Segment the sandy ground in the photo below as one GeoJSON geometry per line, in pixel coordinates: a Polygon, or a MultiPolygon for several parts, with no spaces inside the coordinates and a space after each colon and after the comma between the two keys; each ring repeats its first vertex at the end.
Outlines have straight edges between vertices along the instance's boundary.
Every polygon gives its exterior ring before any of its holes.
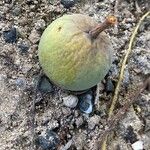
{"type": "MultiPolygon", "coordinates": [[[[78,1],[74,2],[68,6],[68,4],[61,4],[57,1],[53,0],[1,0],[0,3],[0,134],[0,150],[30,150],[34,149],[39,150],[61,150],[70,149],[76,150],[88,149],[93,150],[98,148],[96,142],[100,140],[95,138],[100,132],[106,129],[105,123],[108,117],[108,113],[115,87],[117,83],[122,60],[128,47],[130,37],[138,21],[143,14],[148,11],[150,5],[148,0],[122,0],[120,4],[115,9],[115,0],[102,0],[78,1]],[[83,113],[80,109],[80,104],[73,106],[69,103],[66,104],[64,99],[69,95],[72,95],[71,100],[76,101],[75,98],[81,99],[74,94],[71,94],[58,88],[50,83],[48,79],[45,77],[39,64],[37,53],[38,51],[38,44],[43,31],[52,21],[64,14],[71,14],[73,13],[82,13],[90,16],[98,22],[102,22],[107,15],[115,13],[118,18],[118,32],[116,33],[113,28],[106,30],[106,32],[110,37],[115,51],[113,64],[107,76],[100,85],[98,101],[93,107],[93,111],[89,114],[83,113]],[[65,5],[70,8],[66,10],[65,5]]],[[[120,120],[117,126],[117,130],[108,138],[108,150],[131,150],[136,148],[140,148],[140,143],[144,150],[150,150],[150,93],[144,91],[139,97],[135,104],[131,106],[124,119],[120,120]]],[[[121,85],[118,102],[115,110],[121,108],[125,100],[126,93],[132,91],[132,87],[137,86],[150,74],[150,16],[143,21],[137,36],[134,42],[134,47],[127,63],[123,81],[121,85]]],[[[89,94],[93,97],[92,100],[94,102],[96,87],[83,95],[89,94]]]]}

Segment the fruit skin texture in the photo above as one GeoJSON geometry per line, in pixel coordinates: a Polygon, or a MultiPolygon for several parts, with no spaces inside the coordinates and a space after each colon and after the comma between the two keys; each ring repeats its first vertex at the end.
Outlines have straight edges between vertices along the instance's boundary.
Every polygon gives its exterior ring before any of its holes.
{"type": "Polygon", "coordinates": [[[45,73],[50,79],[53,82],[57,85],[65,89],[73,91],[80,91],[91,88],[101,81],[105,76],[110,68],[112,61],[112,53],[113,49],[109,38],[105,32],[101,32],[96,39],[92,39],[89,34],[89,31],[93,29],[98,24],[88,16],[80,14],[74,14],[72,15],[65,15],[57,19],[50,24],[45,30],[41,38],[39,45],[39,50],[38,54],[40,63],[45,73]]]}

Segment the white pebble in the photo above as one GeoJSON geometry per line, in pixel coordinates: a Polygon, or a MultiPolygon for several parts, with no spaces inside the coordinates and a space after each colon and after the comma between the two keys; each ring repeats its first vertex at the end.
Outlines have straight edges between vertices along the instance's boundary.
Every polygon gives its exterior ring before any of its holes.
{"type": "Polygon", "coordinates": [[[141,141],[136,141],[136,142],[132,144],[132,146],[133,150],[143,150],[144,149],[143,144],[143,142],[141,141]]]}
{"type": "Polygon", "coordinates": [[[68,107],[72,108],[76,107],[76,106],[78,102],[78,98],[77,97],[73,95],[70,95],[63,98],[63,104],[68,107]]]}

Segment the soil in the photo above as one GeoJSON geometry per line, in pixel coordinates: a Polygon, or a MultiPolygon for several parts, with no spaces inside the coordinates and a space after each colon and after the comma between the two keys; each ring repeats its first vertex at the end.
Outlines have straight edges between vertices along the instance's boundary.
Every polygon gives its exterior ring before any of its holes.
{"type": "MultiPolygon", "coordinates": [[[[73,0],[69,6],[69,0],[65,2],[54,0],[1,0],[0,3],[0,134],[0,150],[30,150],[34,149],[39,150],[77,150],[88,149],[93,150],[99,149],[97,144],[99,140],[96,138],[98,134],[106,129],[106,124],[108,116],[108,112],[118,79],[122,61],[128,47],[130,37],[141,16],[149,10],[150,4],[149,0],[121,0],[118,6],[114,0],[73,0]],[[114,47],[114,60],[112,66],[105,79],[100,83],[100,87],[97,92],[97,86],[84,93],[77,94],[65,91],[54,85],[46,78],[39,63],[37,52],[38,52],[38,44],[41,36],[45,28],[54,20],[64,14],[72,14],[75,13],[82,13],[90,16],[98,22],[104,21],[105,17],[111,14],[115,14],[118,19],[118,31],[112,28],[105,31],[109,35],[114,47]],[[93,98],[91,103],[92,111],[90,114],[80,108],[80,103],[86,94],[91,94],[93,98]],[[67,96],[73,98],[70,105],[66,98],[67,96]],[[95,102],[95,97],[98,92],[98,96],[95,102]],[[77,97],[80,101],[76,104],[77,103],[77,97]]],[[[143,150],[150,150],[150,93],[145,90],[138,98],[135,104],[132,105],[123,119],[119,121],[114,134],[110,134],[107,144],[109,150],[140,150],[139,142],[142,146],[143,150]]],[[[115,110],[117,110],[123,106],[126,94],[132,92],[132,88],[140,85],[150,74],[150,15],[143,22],[135,39],[130,56],[127,63],[123,80],[119,94],[118,101],[115,110]]]]}

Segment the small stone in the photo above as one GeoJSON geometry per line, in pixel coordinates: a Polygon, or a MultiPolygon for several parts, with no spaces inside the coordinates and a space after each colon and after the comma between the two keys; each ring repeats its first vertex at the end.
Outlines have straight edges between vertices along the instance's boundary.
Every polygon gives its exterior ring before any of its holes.
{"type": "Polygon", "coordinates": [[[61,0],[61,4],[66,8],[69,8],[74,6],[75,4],[75,0],[61,0]]]}
{"type": "Polygon", "coordinates": [[[38,32],[34,29],[30,32],[32,33],[29,35],[29,40],[34,44],[35,44],[40,40],[40,36],[38,32]]]}
{"type": "Polygon", "coordinates": [[[106,91],[109,92],[113,92],[114,90],[114,86],[111,79],[108,78],[106,81],[106,91]]]}
{"type": "Polygon", "coordinates": [[[38,90],[45,93],[49,93],[54,91],[52,84],[50,83],[46,76],[42,76],[39,80],[38,86],[38,90]]]}
{"type": "Polygon", "coordinates": [[[57,120],[51,120],[53,121],[49,121],[47,125],[50,130],[52,130],[60,126],[59,125],[59,124],[57,120]]]}
{"type": "Polygon", "coordinates": [[[137,141],[131,145],[133,149],[134,150],[143,150],[144,149],[143,145],[143,141],[137,141]]]}
{"type": "Polygon", "coordinates": [[[110,71],[111,72],[111,76],[114,78],[116,78],[118,76],[119,72],[119,70],[116,64],[112,64],[110,71]]]}
{"type": "Polygon", "coordinates": [[[78,129],[84,122],[82,116],[79,117],[75,119],[75,123],[78,129]]]}
{"type": "Polygon", "coordinates": [[[9,43],[13,43],[17,41],[17,33],[16,28],[12,27],[14,28],[9,29],[11,30],[5,31],[4,30],[3,35],[5,42],[9,43]]]}
{"type": "Polygon", "coordinates": [[[81,111],[88,114],[92,112],[93,106],[93,101],[92,103],[93,99],[93,96],[90,94],[85,94],[80,97],[79,107],[81,111]]]}
{"type": "Polygon", "coordinates": [[[95,126],[99,124],[100,118],[100,116],[96,115],[92,116],[88,121],[88,128],[92,130],[93,130],[95,126]]]}
{"type": "Polygon", "coordinates": [[[38,20],[35,24],[36,31],[37,30],[43,29],[41,30],[43,30],[46,25],[45,21],[42,19],[38,20]]]}
{"type": "Polygon", "coordinates": [[[29,45],[25,43],[24,44],[23,42],[19,44],[18,47],[20,49],[21,53],[26,53],[29,49],[29,45]]]}
{"type": "Polygon", "coordinates": [[[25,63],[22,68],[22,73],[25,74],[26,74],[32,69],[33,65],[28,63],[25,63]]]}
{"type": "Polygon", "coordinates": [[[73,95],[70,95],[63,98],[63,104],[68,107],[72,108],[76,107],[76,106],[78,102],[78,98],[77,97],[73,95]]]}
{"type": "Polygon", "coordinates": [[[130,75],[128,69],[125,69],[123,81],[124,85],[127,87],[129,83],[130,79],[130,75]]]}
{"type": "Polygon", "coordinates": [[[21,15],[21,7],[15,7],[13,11],[12,12],[14,16],[19,16],[20,13],[21,15]]]}
{"type": "Polygon", "coordinates": [[[132,127],[130,126],[129,126],[123,136],[126,142],[129,143],[133,144],[133,143],[137,141],[137,136],[134,132],[132,127]]]}
{"type": "Polygon", "coordinates": [[[47,130],[46,133],[42,133],[41,136],[39,136],[36,140],[36,144],[40,146],[43,150],[47,150],[52,149],[50,150],[55,150],[57,146],[59,143],[59,139],[58,135],[54,132],[50,130],[47,130]]]}

